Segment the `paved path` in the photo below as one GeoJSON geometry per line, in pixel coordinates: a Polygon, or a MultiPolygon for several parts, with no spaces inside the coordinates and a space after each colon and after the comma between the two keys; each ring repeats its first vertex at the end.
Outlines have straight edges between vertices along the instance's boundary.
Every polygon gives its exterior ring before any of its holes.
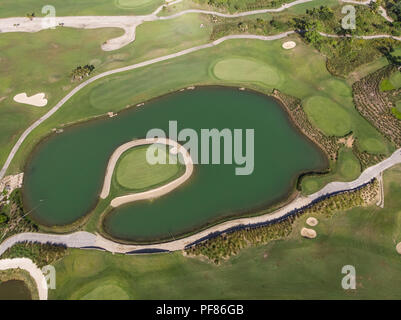
{"type": "MultiPolygon", "coordinates": [[[[284,216],[289,212],[297,208],[300,208],[309,204],[316,199],[323,195],[339,191],[344,191],[362,185],[378,175],[386,169],[397,163],[401,163],[401,150],[397,150],[392,156],[375,166],[364,171],[358,179],[352,182],[348,183],[335,182],[328,185],[320,191],[310,196],[298,198],[276,212],[252,218],[238,219],[226,222],[186,238],[161,244],[149,245],[140,245],[128,246],[115,243],[98,236],[85,232],[80,232],[67,235],[57,235],[33,233],[26,233],[20,234],[5,240],[0,246],[0,255],[8,248],[17,242],[30,241],[59,243],[64,244],[69,247],[79,248],[93,246],[98,246],[106,249],[112,252],[129,252],[133,250],[153,249],[172,250],[181,250],[187,245],[208,235],[214,232],[220,232],[225,230],[234,226],[267,222],[284,216]]],[[[280,39],[295,33],[295,31],[289,31],[277,35],[269,36],[243,35],[234,35],[223,37],[211,43],[198,46],[175,53],[121,68],[108,71],[95,76],[85,81],[76,87],[43,116],[32,124],[20,137],[12,149],[3,167],[0,171],[0,179],[3,178],[11,162],[21,145],[29,134],[42,123],[50,117],[66,102],[76,93],[89,84],[101,78],[114,74],[139,68],[163,61],[171,59],[197,51],[215,46],[227,40],[234,39],[254,39],[268,41],[280,39]]],[[[393,37],[389,35],[376,35],[374,36],[361,36],[362,39],[387,38],[393,38],[400,41],[401,37],[393,37]]],[[[302,0],[286,5],[286,8],[296,4],[312,1],[313,0],[302,0]]],[[[340,36],[321,33],[321,35],[329,37],[338,37],[340,36]]],[[[0,22],[5,19],[0,19],[0,22]]]]}
{"type": "Polygon", "coordinates": [[[112,207],[117,207],[130,202],[155,198],[167,194],[189,179],[193,171],[193,162],[191,156],[185,148],[176,142],[176,141],[164,138],[150,138],[146,139],[138,139],[124,144],[116,149],[110,158],[107,168],[104,182],[100,197],[103,199],[107,198],[110,192],[111,182],[115,166],[118,160],[124,152],[136,146],[154,144],[163,144],[173,146],[182,156],[186,168],[185,173],[176,179],[160,187],[155,188],[148,191],[121,196],[113,199],[110,203],[112,207]]]}
{"type": "MultiPolygon", "coordinates": [[[[148,15],[136,16],[76,16],[56,17],[51,21],[46,17],[35,17],[31,19],[24,17],[13,17],[0,19],[0,33],[17,32],[37,32],[41,30],[62,26],[74,28],[92,29],[99,28],[120,28],[124,30],[124,35],[107,41],[100,46],[105,51],[111,51],[119,49],[134,41],[136,36],[136,28],[141,24],[148,21],[165,20],[174,19],[180,16],[190,13],[196,13],[212,15],[229,18],[233,18],[259,14],[280,12],[297,5],[314,1],[315,0],[298,0],[285,4],[278,8],[256,10],[232,14],[228,14],[212,11],[197,9],[193,9],[185,10],[169,16],[157,16],[164,7],[173,5],[183,0],[176,0],[161,6],[152,13],[148,15]]],[[[369,5],[370,1],[361,2],[348,0],[341,0],[345,3],[364,5],[369,5]]],[[[392,22],[385,9],[380,6],[380,14],[388,21],[392,22]]]]}
{"type": "Polygon", "coordinates": [[[39,300],[47,300],[48,296],[48,291],[47,282],[45,277],[42,272],[31,259],[25,258],[17,258],[13,259],[6,259],[0,260],[0,270],[17,269],[21,269],[27,271],[34,280],[36,284],[38,290],[39,300]]]}
{"type": "MultiPolygon", "coordinates": [[[[177,57],[203,49],[212,47],[230,39],[255,39],[267,41],[280,39],[296,32],[294,31],[289,31],[273,36],[239,35],[234,35],[223,37],[211,43],[184,50],[176,53],[128,66],[104,72],[83,82],[72,90],[47,113],[37,120],[23,132],[12,149],[0,172],[0,180],[4,177],[9,166],[16,153],[27,136],[42,123],[50,117],[67,101],[76,93],[84,87],[93,82],[99,79],[110,75],[135,69],[177,57]]],[[[104,48],[114,47],[135,39],[135,30],[136,26],[145,21],[153,21],[153,20],[173,18],[175,16],[165,17],[158,17],[155,15],[163,9],[163,5],[150,15],[146,16],[135,16],[115,17],[111,16],[99,17],[94,16],[90,17],[68,17],[71,26],[80,27],[95,28],[98,23],[100,27],[111,26],[116,23],[125,28],[131,23],[131,27],[135,24],[135,28],[131,28],[128,32],[130,40],[121,37],[110,40],[106,43],[104,48]],[[110,24],[106,21],[110,19],[110,24]]],[[[13,22],[25,20],[25,23],[32,23],[34,30],[39,31],[35,28],[42,25],[39,21],[43,18],[35,18],[31,21],[27,18],[8,18],[4,19],[0,19],[0,30],[7,30],[14,28],[13,22]]],[[[263,11],[270,10],[281,11],[298,4],[312,1],[314,0],[298,0],[276,9],[266,9],[263,11]]],[[[391,38],[401,41],[401,37],[395,37],[387,35],[361,36],[362,39],[391,38]]],[[[241,13],[238,15],[248,15],[260,13],[260,9],[255,11],[241,13]]],[[[320,33],[322,36],[333,37],[340,37],[337,35],[332,35],[320,33]]],[[[166,5],[172,5],[183,0],[176,0],[166,5]]],[[[209,12],[209,14],[222,15],[217,12],[209,12]]],[[[346,0],[341,0],[344,2],[354,3],[352,1],[346,0]]],[[[57,21],[61,22],[63,18],[57,17],[57,21]]],[[[366,5],[368,2],[355,2],[366,5]]],[[[237,16],[235,15],[223,15],[224,16],[237,16]]],[[[188,10],[180,13],[187,12],[191,12],[188,10]]]]}
{"type": "Polygon", "coordinates": [[[2,179],[15,155],[26,138],[32,131],[49,118],[57,111],[74,95],[83,88],[97,80],[111,75],[140,68],[160,62],[164,61],[188,54],[197,51],[215,46],[227,40],[234,39],[255,39],[267,41],[280,39],[296,32],[291,31],[272,36],[241,35],[233,35],[224,37],[207,44],[202,45],[183,50],[176,53],[156,58],[139,63],[124,67],[104,72],[93,77],[81,83],[70,92],[44,115],[37,120],[23,132],[12,149],[1,170],[0,171],[0,179],[2,179]]]}
{"type": "Polygon", "coordinates": [[[146,252],[151,252],[156,250],[165,251],[171,251],[182,250],[187,246],[206,237],[235,227],[267,223],[287,216],[296,210],[309,205],[320,198],[338,192],[345,191],[357,188],[380,176],[382,172],[401,162],[401,149],[398,149],[393,155],[376,165],[368,168],[355,180],[351,182],[334,182],[329,184],[321,190],[311,195],[304,197],[299,197],[290,203],[279,209],[273,212],[255,217],[236,219],[222,223],[185,238],[158,244],[146,245],[125,245],[114,242],[97,235],[86,232],[78,232],[66,235],[43,234],[37,233],[23,233],[10,237],[0,244],[0,255],[15,243],[27,241],[43,243],[52,243],[63,244],[69,247],[76,248],[84,248],[103,249],[111,252],[122,253],[135,253],[135,251],[146,252]]]}

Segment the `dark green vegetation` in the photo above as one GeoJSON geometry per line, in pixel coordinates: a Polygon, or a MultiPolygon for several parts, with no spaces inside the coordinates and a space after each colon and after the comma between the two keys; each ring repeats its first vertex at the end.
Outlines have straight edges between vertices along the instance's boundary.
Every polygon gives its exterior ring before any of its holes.
{"type": "Polygon", "coordinates": [[[401,295],[401,280],[400,257],[394,248],[401,239],[401,232],[399,226],[401,222],[401,167],[397,166],[385,173],[385,209],[374,206],[354,208],[345,212],[341,210],[329,217],[324,214],[318,216],[319,224],[314,228],[318,234],[316,239],[304,239],[299,235],[300,229],[306,226],[305,221],[308,215],[301,216],[293,225],[293,231],[287,240],[274,241],[268,244],[242,250],[238,255],[217,265],[194,258],[184,257],[179,253],[138,256],[126,256],[94,251],[68,250],[69,255],[56,264],[57,276],[57,290],[50,292],[50,299],[80,299],[84,297],[147,299],[332,299],[394,299],[401,295]],[[357,290],[344,291],[341,287],[341,281],[344,275],[340,271],[344,265],[353,265],[356,269],[357,290]],[[102,294],[103,288],[109,288],[102,294]]]}
{"type": "Polygon", "coordinates": [[[0,300],[30,300],[32,299],[31,294],[29,289],[26,285],[24,281],[18,280],[9,280],[4,282],[0,282],[0,300]]]}
{"type": "Polygon", "coordinates": [[[66,247],[49,243],[45,244],[33,243],[18,243],[8,249],[1,255],[1,259],[25,258],[29,258],[40,268],[54,263],[65,255],[66,251],[66,247]]]}
{"type": "Polygon", "coordinates": [[[89,76],[94,69],[95,69],[94,65],[88,65],[89,64],[83,66],[79,66],[72,71],[71,75],[72,81],[80,81],[89,76]]]}
{"type": "Polygon", "coordinates": [[[399,1],[395,0],[385,0],[381,2],[383,2],[388,13],[394,21],[394,27],[399,29],[397,30],[400,30],[401,28],[401,4],[399,1]]]}
{"type": "Polygon", "coordinates": [[[361,189],[346,193],[339,194],[325,199],[315,204],[311,207],[300,211],[283,221],[266,226],[251,228],[247,228],[218,236],[200,243],[187,249],[186,252],[191,255],[206,257],[217,264],[230,257],[239,253],[244,248],[269,243],[274,240],[286,239],[291,234],[294,222],[302,216],[312,216],[320,218],[323,214],[326,217],[331,217],[335,212],[347,210],[356,207],[372,203],[376,198],[378,194],[378,182],[375,181],[361,189]]]}
{"type": "Polygon", "coordinates": [[[401,100],[399,101],[397,101],[396,106],[397,107],[393,107],[392,110],[393,115],[398,119],[401,120],[401,100]]]}
{"type": "Polygon", "coordinates": [[[382,56],[385,49],[397,45],[396,41],[388,39],[381,39],[368,41],[349,38],[327,38],[320,35],[317,31],[342,36],[348,33],[355,35],[389,34],[400,35],[401,31],[386,21],[374,10],[366,6],[357,6],[357,14],[356,29],[349,32],[341,28],[341,20],[344,16],[341,12],[342,6],[337,1],[330,2],[317,2],[294,7],[287,11],[275,14],[269,14],[232,19],[228,18],[212,17],[213,30],[211,36],[213,40],[229,34],[249,34],[270,35],[294,29],[298,30],[307,43],[311,44],[327,57],[327,68],[332,74],[345,77],[357,67],[372,61],[382,56]]]}
{"type": "Polygon", "coordinates": [[[221,9],[224,11],[234,12],[239,11],[248,11],[265,8],[275,8],[279,7],[283,4],[292,2],[292,0],[250,0],[246,1],[240,0],[194,0],[194,2],[200,4],[207,5],[221,9]]]}
{"type": "MultiPolygon", "coordinates": [[[[37,221],[46,225],[59,225],[71,223],[90,211],[98,201],[98,193],[102,186],[108,159],[117,147],[133,139],[145,137],[149,129],[159,128],[168,134],[169,120],[178,122],[178,131],[189,127],[197,132],[199,141],[197,154],[201,154],[201,129],[255,129],[254,170],[250,175],[236,175],[236,167],[246,164],[225,164],[223,157],[225,144],[220,148],[221,164],[196,164],[193,177],[170,194],[151,201],[143,201],[116,209],[106,216],[104,227],[108,233],[121,239],[146,241],[180,235],[234,215],[246,212],[256,213],[256,209],[277,203],[292,192],[297,176],[304,171],[324,169],[326,165],[323,154],[292,126],[284,110],[271,98],[252,92],[228,88],[205,87],[169,95],[147,103],[142,107],[128,110],[111,119],[101,119],[65,129],[62,134],[53,136],[43,143],[33,155],[25,169],[24,198],[29,208],[36,208],[31,214],[37,221]]],[[[120,80],[114,83],[108,82],[95,87],[91,95],[93,106],[98,108],[109,102],[102,93],[123,94],[118,98],[123,99],[131,82],[120,80]],[[113,89],[103,88],[112,84],[113,89]]],[[[112,195],[103,201],[108,205],[112,195]]],[[[243,145],[243,153],[249,146],[243,145]]],[[[252,162],[247,165],[252,169],[252,162]]]]}
{"type": "Polygon", "coordinates": [[[390,106],[396,106],[397,102],[401,99],[401,89],[393,90],[395,89],[383,91],[380,84],[386,79],[391,79],[394,73],[395,72],[399,72],[395,66],[387,66],[363,78],[359,81],[353,84],[354,102],[359,112],[377,128],[397,147],[401,147],[401,124],[392,114],[390,106]]]}
{"type": "Polygon", "coordinates": [[[9,201],[8,205],[5,201],[0,202],[0,219],[4,221],[0,225],[0,241],[8,237],[18,233],[25,232],[33,232],[39,230],[35,223],[32,222],[29,215],[30,212],[25,212],[23,208],[21,191],[20,189],[16,189],[9,195],[4,199],[9,201]]]}

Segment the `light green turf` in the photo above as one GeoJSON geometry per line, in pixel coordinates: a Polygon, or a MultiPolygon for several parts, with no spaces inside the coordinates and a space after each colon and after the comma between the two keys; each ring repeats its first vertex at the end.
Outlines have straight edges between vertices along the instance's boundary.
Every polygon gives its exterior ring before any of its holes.
{"type": "Polygon", "coordinates": [[[343,136],[351,131],[351,119],[347,111],[343,110],[340,106],[331,100],[327,98],[319,96],[309,98],[304,106],[304,109],[312,123],[328,136],[343,136]]]}
{"type": "Polygon", "coordinates": [[[392,74],[389,79],[391,83],[394,87],[396,89],[400,88],[401,86],[401,72],[397,71],[392,74]]]}
{"type": "Polygon", "coordinates": [[[400,72],[397,70],[391,74],[389,78],[384,78],[380,83],[379,87],[382,92],[394,90],[400,88],[401,88],[401,72],[400,72]]]}
{"type": "Polygon", "coordinates": [[[281,79],[279,73],[277,69],[269,65],[265,64],[261,61],[256,61],[248,59],[240,58],[229,58],[217,62],[213,69],[213,71],[217,78],[224,80],[244,81],[251,82],[261,82],[269,86],[274,86],[279,84],[281,79]]]}
{"type": "Polygon", "coordinates": [[[401,111],[401,100],[400,100],[396,102],[396,108],[400,113],[401,111]]]}
{"type": "Polygon", "coordinates": [[[389,79],[386,78],[384,79],[380,82],[379,88],[380,86],[380,91],[384,92],[386,91],[390,91],[395,89],[395,87],[389,79]]]}
{"type": "Polygon", "coordinates": [[[373,153],[381,153],[382,151],[382,146],[383,146],[381,141],[375,138],[366,138],[368,139],[364,139],[360,144],[361,144],[363,149],[369,150],[373,153]]]}
{"type": "Polygon", "coordinates": [[[305,194],[311,194],[318,191],[331,181],[351,181],[355,179],[359,176],[361,172],[361,168],[360,164],[358,160],[353,153],[351,149],[342,148],[339,153],[338,161],[335,166],[332,170],[328,175],[317,175],[307,176],[302,179],[301,184],[302,192],[305,194]]]}
{"type": "Polygon", "coordinates": [[[224,262],[219,266],[193,258],[183,257],[180,252],[167,254],[128,256],[107,253],[93,250],[68,250],[69,255],[55,264],[57,275],[57,289],[49,291],[49,299],[80,299],[96,288],[112,284],[123,289],[131,299],[381,299],[396,299],[401,296],[401,277],[400,258],[395,249],[395,244],[401,241],[401,167],[397,166],[384,174],[385,205],[384,209],[373,206],[362,208],[356,208],[346,212],[338,212],[330,219],[320,215],[314,215],[320,222],[315,228],[318,237],[312,240],[301,238],[299,234],[309,216],[303,216],[295,223],[293,232],[289,239],[240,251],[239,255],[224,262]],[[353,265],[356,270],[357,290],[343,290],[340,284],[344,275],[341,271],[344,265],[353,265]]]}
{"type": "Polygon", "coordinates": [[[157,150],[152,151],[152,155],[165,161],[165,164],[150,164],[147,157],[147,152],[150,146],[144,146],[136,147],[125,152],[121,157],[116,167],[116,178],[118,183],[123,187],[128,189],[137,190],[147,189],[153,186],[158,185],[177,177],[181,171],[180,167],[185,165],[179,163],[176,156],[169,154],[166,146],[162,145],[157,145],[157,150]]]}
{"type": "Polygon", "coordinates": [[[102,284],[101,286],[97,286],[79,299],[83,300],[127,300],[129,299],[129,295],[119,286],[112,283],[110,284],[102,284]]]}
{"type": "Polygon", "coordinates": [[[51,5],[55,7],[57,16],[92,15],[139,15],[150,14],[160,6],[165,3],[163,0],[50,0],[21,0],[17,1],[7,0],[2,0],[1,2],[0,17],[11,17],[20,16],[24,17],[28,13],[34,13],[38,17],[46,15],[42,13],[42,8],[47,5],[51,5]]]}

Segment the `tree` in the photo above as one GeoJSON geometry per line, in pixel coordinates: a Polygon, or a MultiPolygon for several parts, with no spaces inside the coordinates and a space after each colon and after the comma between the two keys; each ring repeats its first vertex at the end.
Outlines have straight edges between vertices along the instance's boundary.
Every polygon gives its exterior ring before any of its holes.
{"type": "Polygon", "coordinates": [[[7,223],[8,218],[5,214],[1,213],[0,216],[0,225],[5,223],[6,221],[7,223]]]}
{"type": "Polygon", "coordinates": [[[33,20],[34,16],[35,18],[35,13],[28,13],[26,14],[27,18],[30,18],[28,19],[33,20]]]}
{"type": "Polygon", "coordinates": [[[90,73],[96,68],[92,65],[86,65],[84,66],[79,66],[75,69],[73,70],[71,75],[72,79],[72,81],[80,81],[84,78],[90,75],[90,73]]]}

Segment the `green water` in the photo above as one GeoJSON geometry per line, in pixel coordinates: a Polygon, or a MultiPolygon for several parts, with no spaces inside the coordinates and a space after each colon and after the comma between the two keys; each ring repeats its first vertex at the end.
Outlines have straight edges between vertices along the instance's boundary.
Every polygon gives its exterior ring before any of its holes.
{"type": "Polygon", "coordinates": [[[25,281],[15,280],[8,280],[10,281],[0,282],[0,300],[31,300],[31,294],[29,289],[24,282],[25,281]]]}
{"type": "Polygon", "coordinates": [[[124,112],[115,118],[98,120],[68,128],[61,134],[53,136],[42,143],[34,153],[26,166],[24,189],[24,201],[28,208],[33,208],[32,217],[44,225],[61,225],[71,223],[90,211],[97,203],[109,157],[118,146],[133,139],[145,137],[149,129],[160,128],[168,132],[168,122],[175,119],[178,123],[178,129],[191,128],[199,132],[201,128],[210,129],[255,129],[255,161],[253,174],[245,176],[235,176],[236,164],[196,165],[193,175],[187,182],[169,194],[151,201],[142,201],[117,208],[105,218],[104,229],[116,238],[140,241],[170,238],[196,229],[230,216],[256,210],[274,204],[286,197],[291,191],[300,172],[323,168],[328,164],[319,149],[296,130],[289,121],[285,112],[274,99],[256,93],[229,88],[206,87],[192,91],[186,91],[168,95],[148,103],[144,106],[124,112]]]}

